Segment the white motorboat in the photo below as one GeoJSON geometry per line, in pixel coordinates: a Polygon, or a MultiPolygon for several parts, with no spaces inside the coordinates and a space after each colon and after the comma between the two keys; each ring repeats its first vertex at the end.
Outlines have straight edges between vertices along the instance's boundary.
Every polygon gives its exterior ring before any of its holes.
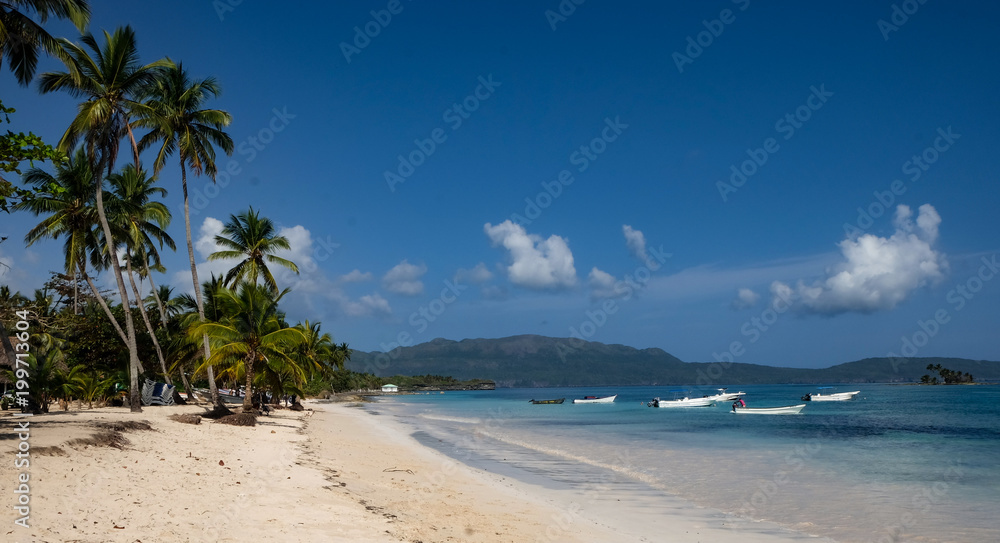
{"type": "Polygon", "coordinates": [[[722,402],[735,400],[741,397],[746,395],[746,393],[741,391],[733,393],[727,392],[727,388],[718,388],[719,393],[708,397],[717,402],[722,402]]]}
{"type": "Polygon", "coordinates": [[[798,404],[798,405],[762,408],[738,407],[734,408],[733,412],[737,414],[751,414],[774,415],[799,414],[805,406],[805,404],[798,404]]]}
{"type": "Polygon", "coordinates": [[[852,400],[861,391],[854,391],[850,392],[845,392],[825,394],[817,393],[808,393],[801,398],[802,401],[845,401],[852,400]]]}
{"type": "Polygon", "coordinates": [[[602,397],[592,396],[586,396],[583,398],[574,399],[573,402],[575,404],[586,404],[590,403],[595,404],[600,404],[613,403],[617,397],[617,393],[616,395],[602,397]]]}
{"type": "Polygon", "coordinates": [[[714,401],[711,397],[693,398],[684,397],[684,398],[673,400],[661,400],[658,398],[654,398],[653,401],[647,404],[648,406],[660,408],[689,407],[705,407],[713,405],[714,401]]]}

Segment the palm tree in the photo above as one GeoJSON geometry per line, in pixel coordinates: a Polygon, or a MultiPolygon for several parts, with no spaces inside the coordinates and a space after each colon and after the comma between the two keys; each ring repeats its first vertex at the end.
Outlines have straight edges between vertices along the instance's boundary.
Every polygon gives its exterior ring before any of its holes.
{"type": "Polygon", "coordinates": [[[245,281],[256,284],[259,278],[263,278],[264,284],[274,293],[278,293],[276,281],[267,265],[268,262],[282,266],[298,273],[298,267],[294,262],[273,255],[279,249],[289,250],[291,245],[286,237],[277,235],[273,222],[268,218],[262,217],[250,206],[249,211],[230,216],[220,235],[215,236],[215,243],[227,249],[214,252],[208,257],[209,261],[229,259],[243,259],[225,275],[225,284],[231,286],[245,281]]]}
{"type": "Polygon", "coordinates": [[[90,9],[88,0],[1,0],[0,5],[0,62],[6,57],[8,65],[22,86],[26,86],[34,76],[40,47],[50,54],[56,56],[61,56],[63,52],[59,42],[27,14],[32,13],[43,23],[51,16],[62,19],[69,19],[81,33],[85,31],[90,19],[90,9]]]}
{"type": "Polygon", "coordinates": [[[171,249],[175,248],[173,240],[164,230],[169,224],[171,215],[167,207],[162,202],[152,201],[152,196],[156,194],[166,196],[166,190],[155,186],[155,179],[148,177],[145,172],[127,164],[120,173],[109,176],[108,181],[112,189],[112,195],[109,202],[109,208],[115,227],[121,230],[120,239],[124,239],[129,253],[125,257],[129,281],[139,310],[158,357],[166,384],[172,384],[163,353],[134,280],[132,261],[136,258],[141,264],[140,274],[150,275],[147,263],[149,256],[159,263],[159,253],[156,247],[166,245],[171,249]]]}
{"type": "Polygon", "coordinates": [[[213,346],[212,356],[203,362],[203,366],[218,365],[244,375],[246,391],[243,406],[245,413],[253,408],[253,383],[258,362],[277,367],[284,364],[295,366],[295,362],[290,355],[305,338],[299,329],[284,326],[277,306],[279,301],[290,289],[286,289],[276,295],[266,288],[249,282],[241,282],[236,293],[228,289],[221,290],[217,302],[222,310],[223,318],[217,321],[200,323],[190,329],[189,336],[196,339],[207,333],[213,346]]]}
{"type": "MultiPolygon", "coordinates": [[[[194,253],[191,230],[187,181],[187,167],[196,175],[206,174],[214,182],[217,171],[215,161],[215,146],[219,147],[228,155],[232,154],[234,146],[231,137],[222,130],[232,122],[230,114],[224,111],[204,108],[205,102],[221,95],[221,88],[213,77],[192,82],[182,65],[170,62],[154,86],[149,87],[144,97],[148,106],[135,121],[135,126],[151,129],[140,141],[139,148],[145,149],[160,141],[160,145],[154,164],[154,173],[159,173],[165,164],[168,156],[176,152],[180,163],[183,198],[186,241],[193,284],[200,321],[206,320],[194,253]]],[[[219,397],[212,366],[208,366],[207,373],[213,404],[224,409],[219,397]]],[[[211,356],[208,336],[202,338],[205,359],[211,356]]]]}
{"type": "MultiPolygon", "coordinates": [[[[132,143],[135,165],[139,168],[139,152],[129,122],[130,113],[145,109],[134,98],[156,81],[160,71],[168,63],[164,60],[140,66],[134,31],[129,26],[117,29],[113,34],[104,31],[105,43],[102,48],[90,33],[80,39],[90,52],[82,46],[65,39],[61,40],[66,57],[67,72],[51,72],[41,75],[40,90],[45,93],[61,90],[69,92],[72,96],[86,99],[78,108],[78,112],[60,141],[59,148],[65,152],[82,139],[89,159],[94,166],[95,201],[99,220],[106,240],[105,249],[110,256],[117,248],[105,211],[103,199],[103,184],[100,174],[106,168],[109,175],[113,172],[121,139],[127,135],[132,143]]],[[[125,316],[130,364],[130,407],[133,412],[141,412],[138,376],[140,365],[138,358],[134,324],[131,312],[126,309],[125,316]]],[[[129,308],[129,297],[117,258],[110,258],[123,307],[129,308]]]]}
{"type": "MultiPolygon", "coordinates": [[[[75,277],[84,271],[87,253],[96,247],[94,232],[97,219],[93,201],[94,193],[92,184],[94,175],[90,162],[81,148],[63,163],[56,165],[55,175],[36,167],[28,171],[22,176],[25,183],[34,187],[38,195],[35,199],[23,201],[14,206],[13,210],[28,211],[36,215],[47,215],[45,219],[29,231],[25,237],[25,242],[29,247],[40,240],[64,238],[63,252],[65,257],[64,268],[67,274],[75,277]]],[[[78,314],[78,295],[74,294],[74,314],[78,314]]]]}

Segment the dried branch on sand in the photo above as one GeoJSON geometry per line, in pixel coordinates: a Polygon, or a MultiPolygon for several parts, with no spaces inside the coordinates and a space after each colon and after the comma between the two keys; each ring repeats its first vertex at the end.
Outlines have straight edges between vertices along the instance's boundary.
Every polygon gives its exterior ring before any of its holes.
{"type": "Polygon", "coordinates": [[[256,426],[256,415],[252,413],[240,413],[222,417],[216,420],[217,423],[220,423],[237,426],[256,426]]]}

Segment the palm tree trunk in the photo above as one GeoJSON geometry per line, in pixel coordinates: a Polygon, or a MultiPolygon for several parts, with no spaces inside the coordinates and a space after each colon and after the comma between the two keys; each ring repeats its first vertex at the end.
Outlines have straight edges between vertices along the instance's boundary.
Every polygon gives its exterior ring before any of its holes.
{"type": "MultiPolygon", "coordinates": [[[[189,207],[189,200],[186,179],[186,170],[183,153],[181,155],[182,187],[184,207],[184,214],[186,233],[186,241],[199,317],[200,322],[205,322],[205,314],[201,286],[198,278],[192,240],[189,207]]],[[[212,402],[216,408],[227,409],[221,401],[215,379],[213,366],[209,364],[206,369],[212,402]]],[[[203,334],[203,343],[204,355],[206,362],[210,359],[211,353],[207,334],[203,334]]]]}
{"type": "Polygon", "coordinates": [[[125,313],[126,329],[127,333],[126,344],[129,352],[130,386],[130,412],[142,412],[140,393],[138,381],[138,375],[140,366],[135,338],[135,329],[130,306],[130,300],[125,285],[117,255],[115,251],[116,247],[105,212],[103,201],[103,180],[98,178],[96,190],[96,205],[100,222],[105,235],[106,246],[116,280],[123,309],[125,313]]]}
{"type": "Polygon", "coordinates": [[[157,288],[154,282],[148,264],[144,263],[145,273],[150,283],[151,292],[157,304],[159,311],[162,325],[165,329],[167,326],[167,317],[165,309],[161,299],[158,294],[157,288]]]}
{"type": "Polygon", "coordinates": [[[252,384],[255,358],[256,358],[255,354],[251,352],[248,356],[245,362],[245,394],[243,404],[243,412],[246,413],[253,409],[252,394],[252,384]]]}
{"type": "Polygon", "coordinates": [[[126,259],[127,269],[129,279],[135,299],[139,301],[137,304],[158,357],[165,380],[168,385],[173,384],[166,366],[166,363],[158,340],[152,326],[147,313],[142,303],[140,294],[134,280],[131,263],[130,259],[126,259]]]}

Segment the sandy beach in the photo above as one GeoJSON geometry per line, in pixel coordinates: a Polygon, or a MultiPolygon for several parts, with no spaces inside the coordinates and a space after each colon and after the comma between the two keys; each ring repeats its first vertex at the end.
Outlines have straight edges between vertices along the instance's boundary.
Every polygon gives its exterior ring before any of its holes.
{"type": "Polygon", "coordinates": [[[802,536],[760,526],[748,531],[724,526],[721,514],[681,503],[671,511],[617,510],[612,506],[465,466],[419,443],[389,419],[368,413],[353,403],[308,403],[305,413],[279,409],[253,427],[227,426],[205,419],[198,426],[170,420],[169,415],[204,411],[198,406],[148,407],[135,416],[123,408],[82,409],[30,417],[30,467],[16,469],[14,461],[18,440],[14,414],[4,412],[0,479],[8,490],[16,486],[19,474],[28,473],[30,489],[30,529],[15,524],[14,494],[5,491],[10,506],[3,507],[4,541],[47,542],[302,541],[398,542],[651,541],[668,536],[671,541],[703,541],[725,537],[753,543],[803,540],[802,536]],[[122,431],[129,443],[120,448],[75,442],[108,431],[97,426],[118,421],[146,421],[152,429],[122,431]]]}

